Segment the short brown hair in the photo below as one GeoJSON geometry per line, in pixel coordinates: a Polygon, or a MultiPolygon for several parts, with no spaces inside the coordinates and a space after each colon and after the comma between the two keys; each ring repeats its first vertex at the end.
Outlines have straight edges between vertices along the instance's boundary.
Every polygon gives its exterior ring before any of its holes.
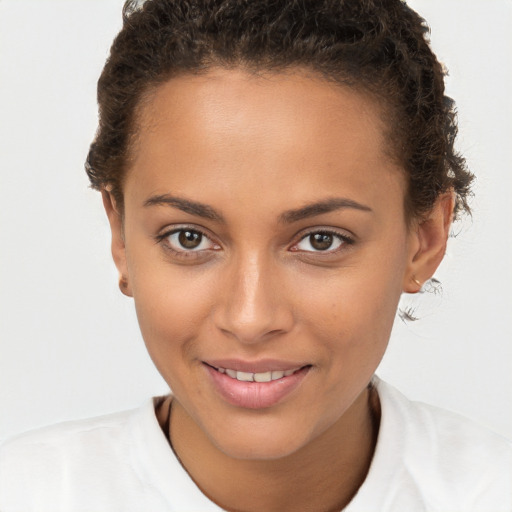
{"type": "Polygon", "coordinates": [[[406,214],[419,217],[431,209],[439,195],[453,189],[456,195],[455,211],[469,210],[467,201],[473,176],[467,169],[465,161],[454,149],[457,126],[454,102],[444,94],[444,70],[428,44],[428,28],[421,17],[400,0],[148,0],[144,2],[126,1],[123,11],[123,28],[116,38],[98,83],[99,127],[86,161],[86,169],[93,187],[99,189],[108,185],[122,208],[122,184],[131,137],[136,130],[136,112],[144,93],[180,73],[202,73],[213,66],[236,67],[278,72],[295,67],[310,69],[324,77],[371,94],[390,112],[388,136],[391,153],[397,157],[407,176],[408,190],[405,200],[406,214]]]}

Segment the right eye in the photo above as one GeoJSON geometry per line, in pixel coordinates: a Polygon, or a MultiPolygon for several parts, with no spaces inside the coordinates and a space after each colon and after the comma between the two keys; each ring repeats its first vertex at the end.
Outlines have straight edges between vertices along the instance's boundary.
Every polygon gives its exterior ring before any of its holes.
{"type": "Polygon", "coordinates": [[[220,249],[219,245],[214,243],[208,236],[199,230],[188,228],[179,228],[171,231],[160,237],[166,244],[172,250],[179,253],[196,252],[220,249]]]}

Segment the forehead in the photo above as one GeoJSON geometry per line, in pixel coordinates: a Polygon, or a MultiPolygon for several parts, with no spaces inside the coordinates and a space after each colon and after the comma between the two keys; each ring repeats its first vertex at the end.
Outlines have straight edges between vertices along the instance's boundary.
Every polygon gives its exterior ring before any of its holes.
{"type": "Polygon", "coordinates": [[[137,141],[133,148],[132,165],[128,172],[127,183],[137,184],[129,188],[140,192],[145,189],[149,193],[188,192],[187,187],[195,187],[195,193],[207,202],[219,191],[242,185],[251,190],[265,190],[266,199],[273,197],[282,202],[283,195],[301,202],[306,189],[313,195],[326,195],[334,186],[349,194],[380,195],[379,189],[393,182],[403,188],[403,174],[386,154],[385,125],[381,109],[369,96],[302,72],[257,75],[241,70],[214,69],[203,75],[185,75],[174,78],[152,91],[141,105],[137,141]]]}
{"type": "Polygon", "coordinates": [[[280,138],[285,122],[289,130],[294,125],[299,131],[307,125],[309,133],[325,134],[337,125],[352,124],[352,139],[362,135],[372,136],[372,141],[384,151],[385,114],[380,104],[368,94],[322,78],[319,74],[300,69],[280,73],[263,72],[259,73],[236,69],[214,68],[206,73],[197,75],[185,74],[174,78],[150,91],[139,107],[139,135],[144,136],[144,132],[176,122],[184,129],[195,123],[194,128],[204,134],[234,136],[232,132],[249,120],[254,130],[250,133],[246,124],[240,136],[249,135],[257,136],[258,128],[265,126],[267,138],[280,138]],[[353,122],[357,116],[358,120],[357,127],[353,122]],[[274,130],[268,131],[273,126],[274,130]]]}

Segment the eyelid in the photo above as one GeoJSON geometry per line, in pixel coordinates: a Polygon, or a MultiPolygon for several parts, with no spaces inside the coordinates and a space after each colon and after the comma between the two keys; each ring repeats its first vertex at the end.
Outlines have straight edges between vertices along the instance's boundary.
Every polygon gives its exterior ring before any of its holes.
{"type": "Polygon", "coordinates": [[[155,237],[155,242],[162,245],[164,249],[179,257],[186,258],[197,258],[202,256],[206,252],[219,250],[221,246],[209,232],[209,231],[201,226],[189,224],[181,224],[164,227],[155,237]],[[169,244],[166,240],[172,235],[187,230],[199,233],[210,241],[215,247],[206,249],[194,250],[188,250],[184,248],[182,250],[176,249],[169,244]]]}
{"type": "Polygon", "coordinates": [[[182,223],[184,224],[172,224],[165,227],[159,230],[159,232],[155,235],[155,239],[158,241],[165,238],[174,233],[181,231],[188,230],[197,232],[205,236],[209,239],[213,241],[215,237],[211,234],[209,230],[200,225],[194,224],[182,223]]]}
{"type": "Polygon", "coordinates": [[[353,245],[356,241],[354,235],[347,233],[347,231],[332,227],[318,226],[320,227],[308,228],[298,233],[295,238],[296,238],[289,250],[293,252],[299,252],[318,255],[331,255],[343,250],[347,246],[353,245]],[[317,251],[309,251],[298,249],[293,249],[302,241],[312,235],[317,233],[324,234],[328,234],[341,239],[342,243],[339,247],[333,250],[328,249],[324,251],[319,250],[317,251]]]}

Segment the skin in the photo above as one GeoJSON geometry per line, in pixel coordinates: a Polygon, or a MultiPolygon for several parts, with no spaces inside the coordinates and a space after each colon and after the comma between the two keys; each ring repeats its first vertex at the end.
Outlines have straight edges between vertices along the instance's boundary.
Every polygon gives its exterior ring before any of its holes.
{"type": "MultiPolygon", "coordinates": [[[[181,462],[205,494],[226,509],[239,511],[338,510],[349,502],[366,476],[374,449],[378,422],[378,399],[366,388],[386,349],[401,292],[418,292],[418,283],[430,278],[443,257],[453,209],[452,194],[442,195],[429,215],[421,220],[406,219],[403,206],[406,183],[403,171],[390,159],[380,110],[368,97],[298,70],[285,74],[254,75],[241,70],[214,69],[202,76],[182,76],[156,88],[141,109],[138,137],[123,187],[125,212],[120,213],[108,191],[102,192],[112,231],[112,252],[127,294],[133,296],[143,337],[154,363],[173,391],[170,439],[181,462]],[[299,387],[274,406],[251,410],[227,403],[213,387],[203,361],[232,357],[250,361],[269,358],[311,365],[299,387]],[[178,235],[164,236],[179,228],[195,229],[207,235],[196,252],[179,245],[178,235]],[[339,197],[353,202],[331,211],[310,210],[307,217],[288,212],[339,197]],[[314,251],[309,234],[334,231],[331,249],[314,251]],[[217,217],[206,218],[199,212],[167,199],[171,196],[206,205],[217,217]]],[[[168,402],[159,413],[163,424],[168,402]]]]}

